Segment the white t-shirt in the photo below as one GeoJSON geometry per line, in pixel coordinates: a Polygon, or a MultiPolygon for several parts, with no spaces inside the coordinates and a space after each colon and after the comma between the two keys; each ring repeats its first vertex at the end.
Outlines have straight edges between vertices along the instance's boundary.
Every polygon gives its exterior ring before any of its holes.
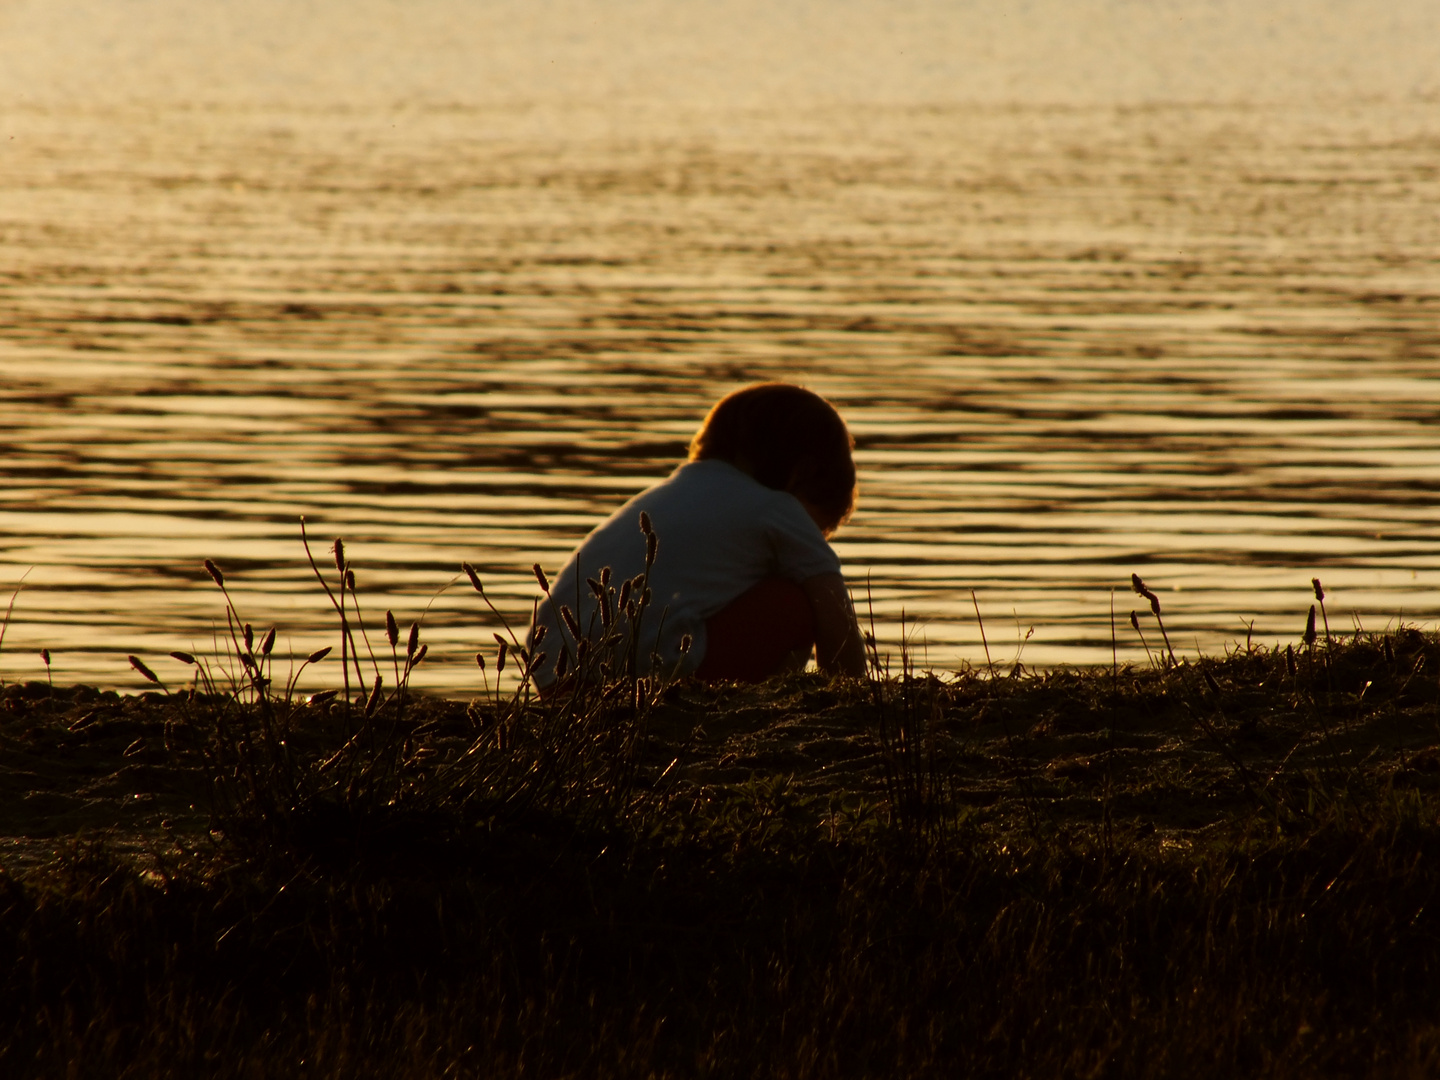
{"type": "Polygon", "coordinates": [[[644,572],[645,538],[638,523],[641,511],[648,513],[657,538],[657,554],[650,575],[651,602],[641,619],[640,672],[648,671],[652,652],[658,654],[664,671],[694,672],[707,651],[705,621],[764,578],[776,575],[799,582],[819,574],[840,573],[841,562],[812,518],[794,495],[766,487],[728,462],[712,459],[683,463],[668,479],[634,497],[588,536],[551,583],[553,601],[541,600],[536,622],[550,627],[539,651],[547,654],[546,662],[534,672],[540,686],[552,684],[562,641],[570,646],[574,660],[574,643],[556,608],[563,605],[576,615],[582,634],[600,637],[599,603],[585,579],[599,579],[603,566],[611,569],[610,587],[618,592],[622,583],[644,572]],[[687,634],[693,639],[689,653],[681,660],[680,641],[687,634]]]}

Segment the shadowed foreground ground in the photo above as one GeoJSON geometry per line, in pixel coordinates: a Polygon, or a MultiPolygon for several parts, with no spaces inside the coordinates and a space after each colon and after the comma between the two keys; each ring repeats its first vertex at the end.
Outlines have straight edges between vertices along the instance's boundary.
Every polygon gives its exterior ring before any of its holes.
{"type": "Polygon", "coordinates": [[[431,1076],[1252,1075],[1433,1075],[1440,1059],[1440,639],[1405,631],[1296,652],[1254,650],[1169,670],[902,678],[833,686],[807,675],[760,687],[624,686],[545,704],[392,700],[373,709],[256,703],[253,693],[131,697],[25,683],[0,696],[0,1018],[0,1071],[7,1075],[431,1076]]]}

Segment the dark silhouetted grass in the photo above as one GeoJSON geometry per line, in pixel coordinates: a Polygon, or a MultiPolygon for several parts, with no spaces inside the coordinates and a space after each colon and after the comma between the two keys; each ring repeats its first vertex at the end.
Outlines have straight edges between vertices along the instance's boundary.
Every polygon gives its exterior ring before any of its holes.
{"type": "MultiPolygon", "coordinates": [[[[486,693],[467,705],[351,684],[350,693],[302,699],[271,685],[264,651],[232,611],[235,681],[127,700],[27,683],[0,694],[0,740],[11,755],[146,762],[156,791],[189,776],[199,800],[136,848],[65,839],[58,855],[0,875],[0,1076],[315,1077],[1430,1076],[1440,1060],[1440,638],[1414,630],[1331,639],[1306,654],[1260,648],[1132,670],[923,674],[902,654],[898,672],[856,683],[796,674],[756,689],[648,681],[622,660],[551,695],[486,693]]],[[[369,649],[354,598],[344,602],[346,678],[369,649]]],[[[406,644],[387,618],[392,675],[419,655],[418,628],[406,644]]]]}
{"type": "MultiPolygon", "coordinates": [[[[283,806],[295,782],[277,766],[255,782],[278,785],[265,799],[220,798],[211,836],[176,837],[139,861],[80,844],[36,870],[0,879],[0,1007],[5,1075],[318,1076],[1430,1075],[1440,1062],[1440,802],[1435,781],[1436,639],[1413,634],[1332,644],[1328,677],[1289,676],[1283,653],[1259,650],[1158,671],[940,680],[910,673],[881,684],[830,687],[802,676],[755,693],[780,716],[809,694],[811,709],[847,710],[876,755],[869,806],[840,813],[835,798],[773,780],[713,785],[694,769],[705,748],[675,734],[680,716],[707,724],[727,693],[680,685],[656,696],[652,716],[667,734],[645,734],[632,689],[599,727],[535,702],[522,709],[414,701],[402,737],[381,708],[347,737],[338,702],[298,711],[296,765],[323,777],[339,743],[376,747],[338,782],[283,806]],[[1189,730],[1193,782],[1145,764],[1136,740],[1189,730]],[[1097,750],[1069,775],[1083,790],[1057,793],[1054,768],[1077,763],[1044,747],[1058,738],[1090,738],[1097,750]],[[666,768],[687,753],[690,780],[672,782],[666,768]],[[1184,825],[1196,800],[1213,803],[1204,822],[1184,825]],[[1004,794],[987,800],[980,776],[1003,780],[1004,794]],[[354,784],[366,767],[387,777],[354,784]]],[[[150,707],[204,735],[179,755],[221,766],[205,701],[156,697],[150,707]]]]}

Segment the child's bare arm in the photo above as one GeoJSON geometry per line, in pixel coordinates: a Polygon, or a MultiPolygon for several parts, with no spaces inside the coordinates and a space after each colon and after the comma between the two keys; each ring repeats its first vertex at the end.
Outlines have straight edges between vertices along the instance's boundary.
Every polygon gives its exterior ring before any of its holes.
{"type": "Polygon", "coordinates": [[[801,582],[801,586],[811,606],[815,621],[816,657],[821,671],[827,674],[863,677],[866,673],[866,659],[863,641],[843,575],[834,573],[816,575],[801,582]]]}

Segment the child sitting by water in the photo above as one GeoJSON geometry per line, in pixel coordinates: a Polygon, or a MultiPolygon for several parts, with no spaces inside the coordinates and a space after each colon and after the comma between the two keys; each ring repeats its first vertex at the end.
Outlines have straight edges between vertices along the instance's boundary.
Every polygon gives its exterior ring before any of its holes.
{"type": "Polygon", "coordinates": [[[827,539],[853,512],[857,487],[851,435],[835,409],[819,395],[789,383],[761,383],[730,393],[712,408],[690,444],[689,457],[668,479],[634,497],[589,535],[566,564],[539,607],[527,645],[532,652],[546,654],[532,675],[542,692],[575,667],[580,636],[593,656],[608,617],[628,641],[624,609],[624,584],[646,573],[647,540],[642,521],[653,531],[655,548],[648,576],[650,602],[639,616],[640,632],[634,659],[642,675],[658,662],[658,673],[693,674],[706,681],[757,681],[804,664],[813,650],[822,673],[863,677],[866,669],[865,650],[838,558],[827,539]],[[608,602],[615,615],[603,611],[599,594],[618,594],[608,602]]]}

